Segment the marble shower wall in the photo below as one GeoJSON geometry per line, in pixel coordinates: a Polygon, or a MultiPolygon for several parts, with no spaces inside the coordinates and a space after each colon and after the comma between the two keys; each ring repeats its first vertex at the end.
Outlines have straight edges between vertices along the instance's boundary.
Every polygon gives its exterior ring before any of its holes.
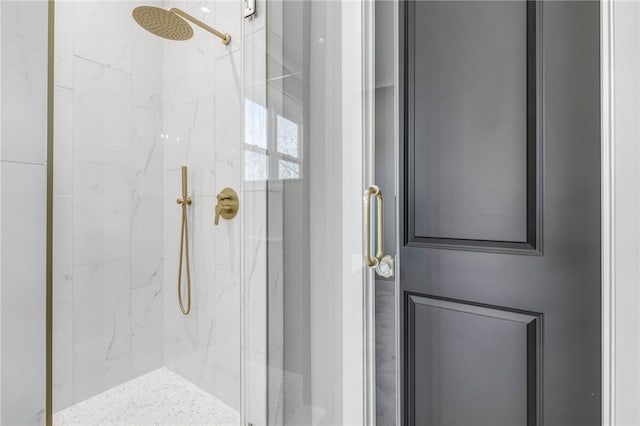
{"type": "Polygon", "coordinates": [[[164,365],[238,409],[240,404],[240,218],[213,225],[213,213],[218,191],[228,186],[240,191],[241,78],[241,1],[176,1],[172,2],[92,1],[63,1],[56,1],[55,184],[55,262],[54,352],[55,410],[62,408],[164,365]],[[195,27],[193,39],[185,42],[164,41],[139,28],[131,18],[131,9],[142,4],[180,8],[233,36],[229,47],[195,27]],[[189,192],[193,199],[189,213],[193,308],[188,318],[181,314],[177,304],[177,283],[181,211],[174,201],[180,196],[180,166],[189,166],[189,192]]]}
{"type": "Polygon", "coordinates": [[[209,33],[195,28],[193,38],[186,42],[164,41],[162,54],[163,134],[164,159],[162,168],[164,185],[163,207],[164,309],[164,358],[166,366],[236,409],[240,409],[240,257],[241,219],[244,206],[241,198],[240,213],[231,221],[220,219],[220,225],[214,226],[214,210],[217,195],[224,187],[231,187],[241,194],[241,185],[242,61],[242,2],[237,0],[214,1],[166,1],[164,7],[176,6],[214,27],[233,36],[231,43],[226,46],[209,33]],[[179,308],[177,298],[181,211],[175,201],[181,194],[181,165],[188,165],[189,193],[193,200],[188,212],[193,303],[191,315],[183,316],[179,308]]]}
{"type": "Polygon", "coordinates": [[[143,2],[133,1],[58,1],[56,5],[55,40],[54,229],[54,411],[59,410],[163,365],[163,269],[162,143],[160,137],[162,126],[162,42],[139,29],[131,18],[131,10],[143,2]]]}

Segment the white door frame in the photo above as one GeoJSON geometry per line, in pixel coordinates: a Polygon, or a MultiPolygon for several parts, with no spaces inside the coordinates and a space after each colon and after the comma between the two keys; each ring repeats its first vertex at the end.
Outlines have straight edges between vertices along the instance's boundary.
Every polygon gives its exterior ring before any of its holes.
{"type": "Polygon", "coordinates": [[[342,252],[350,258],[343,259],[343,347],[343,425],[375,425],[375,277],[373,271],[364,267],[363,243],[364,235],[361,195],[366,186],[374,183],[374,128],[374,84],[375,80],[374,45],[374,5],[372,1],[355,2],[348,0],[342,2],[341,36],[342,40],[342,106],[343,116],[342,129],[343,241],[342,252]]]}
{"type": "Polygon", "coordinates": [[[636,1],[614,0],[601,0],[601,16],[602,176],[602,425],[607,426],[640,425],[640,216],[640,3],[636,1]]]}

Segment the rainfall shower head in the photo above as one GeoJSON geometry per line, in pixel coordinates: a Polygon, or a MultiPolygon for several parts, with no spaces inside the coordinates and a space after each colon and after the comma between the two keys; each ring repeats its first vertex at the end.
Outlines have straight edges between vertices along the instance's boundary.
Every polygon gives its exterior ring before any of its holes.
{"type": "Polygon", "coordinates": [[[150,6],[139,6],[134,9],[132,13],[134,20],[142,27],[148,31],[160,37],[171,40],[189,40],[193,35],[193,30],[187,21],[191,22],[222,39],[222,41],[225,45],[229,44],[231,38],[230,34],[222,33],[183,11],[177,8],[171,8],[168,10],[162,8],[150,6]]]}
{"type": "Polygon", "coordinates": [[[193,28],[182,18],[174,13],[162,8],[149,6],[141,6],[135,8],[132,13],[133,17],[138,24],[148,31],[160,37],[172,40],[189,40],[193,35],[193,28]]]}

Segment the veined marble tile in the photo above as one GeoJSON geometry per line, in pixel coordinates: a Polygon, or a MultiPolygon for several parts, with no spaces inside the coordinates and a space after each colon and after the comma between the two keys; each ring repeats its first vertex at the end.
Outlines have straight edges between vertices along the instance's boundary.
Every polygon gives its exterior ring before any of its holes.
{"type": "Polygon", "coordinates": [[[267,408],[268,404],[267,393],[267,372],[266,368],[267,362],[266,353],[246,348],[245,351],[245,375],[244,382],[249,390],[246,395],[246,411],[247,421],[253,424],[263,425],[267,425],[267,408]]]}
{"type": "Polygon", "coordinates": [[[54,179],[54,188],[53,190],[55,195],[72,195],[73,189],[73,91],[62,87],[56,86],[54,90],[54,179]]]}
{"type": "Polygon", "coordinates": [[[195,109],[188,110],[187,103],[186,86],[187,88],[186,78],[183,76],[163,86],[163,116],[162,127],[164,159],[163,168],[167,170],[175,169],[187,164],[187,156],[190,142],[189,135],[189,130],[193,125],[195,118],[194,114],[195,109]]]}
{"type": "MultiPolygon", "coordinates": [[[[55,63],[54,74],[54,81],[57,86],[61,86],[69,89],[73,89],[73,67],[74,45],[74,28],[75,30],[74,15],[75,1],[68,0],[57,1],[55,5],[55,16],[54,59],[55,63]]],[[[59,121],[55,120],[57,126],[59,121]]]]}
{"type": "Polygon", "coordinates": [[[163,330],[164,338],[164,361],[166,366],[171,366],[174,360],[177,359],[180,352],[179,343],[180,339],[179,332],[179,322],[181,313],[178,305],[177,292],[178,258],[174,257],[165,256],[163,260],[163,266],[165,278],[163,284],[163,301],[164,305],[163,314],[163,320],[164,326],[163,330]]]}
{"type": "Polygon", "coordinates": [[[195,197],[192,206],[192,213],[190,225],[192,232],[190,236],[192,269],[192,279],[197,280],[197,293],[201,298],[200,302],[208,304],[201,307],[214,310],[214,305],[208,305],[215,302],[215,290],[217,287],[215,272],[216,272],[215,232],[214,217],[214,207],[216,203],[216,198],[212,196],[210,197],[195,197]]]}
{"type": "Polygon", "coordinates": [[[165,368],[161,368],[150,373],[137,378],[55,414],[54,419],[54,426],[87,426],[92,425],[144,426],[148,425],[159,426],[193,425],[240,426],[240,417],[238,411],[232,408],[187,380],[165,368]]]}
{"type": "MultiPolygon", "coordinates": [[[[163,63],[163,39],[152,34],[136,24],[133,29],[131,38],[132,60],[131,68],[132,86],[132,99],[133,105],[145,108],[157,112],[161,112],[163,105],[162,93],[163,63]]],[[[154,6],[153,2],[134,1],[131,5],[131,10],[140,5],[154,6]]],[[[162,4],[154,4],[158,7],[162,7],[162,4]]]]}
{"type": "MultiPolygon", "coordinates": [[[[186,71],[185,75],[187,84],[187,102],[193,102],[203,98],[213,96],[215,91],[215,82],[217,76],[215,66],[216,51],[223,45],[218,38],[207,32],[194,27],[194,35],[184,47],[186,51],[186,71]]],[[[197,7],[192,10],[194,16],[209,25],[215,27],[214,21],[214,13],[213,9],[207,15],[201,12],[200,7],[197,7]]],[[[224,28],[220,28],[221,31],[226,32],[224,28]]],[[[209,6],[213,8],[213,4],[209,6]]]]}
{"type": "Polygon", "coordinates": [[[155,196],[159,197],[163,196],[162,187],[162,177],[164,142],[161,137],[162,127],[162,118],[160,113],[140,107],[133,107],[132,113],[131,144],[129,158],[129,167],[134,194],[143,197],[155,196]]]}
{"type": "MultiPolygon", "coordinates": [[[[187,51],[183,42],[168,40],[163,40],[162,43],[163,47],[162,56],[163,61],[162,72],[162,77],[163,85],[165,86],[179,79],[185,79],[187,72],[187,51]]],[[[166,2],[170,3],[182,4],[176,7],[184,9],[183,2],[166,2]]],[[[163,7],[167,8],[174,7],[169,4],[167,4],[163,7]]],[[[166,100],[163,100],[163,106],[166,106],[166,100]]],[[[194,29],[196,32],[198,29],[194,29]]]]}
{"type": "MultiPolygon", "coordinates": [[[[177,293],[178,259],[165,258],[165,269],[168,273],[168,277],[165,281],[165,360],[165,366],[199,385],[203,366],[204,356],[208,339],[207,332],[213,328],[212,318],[208,325],[204,323],[207,312],[201,312],[201,306],[207,302],[200,297],[196,297],[196,281],[192,275],[192,309],[190,315],[183,315],[179,307],[177,293]]],[[[183,301],[186,307],[187,300],[186,296],[187,282],[185,269],[183,269],[183,301]]]]}
{"type": "Polygon", "coordinates": [[[71,301],[54,303],[53,316],[53,378],[54,410],[64,409],[73,403],[73,391],[72,387],[73,379],[73,349],[72,342],[73,306],[71,301]]]}
{"type": "MultiPolygon", "coordinates": [[[[75,81],[73,103],[73,127],[74,161],[83,161],[107,164],[128,165],[131,146],[131,130],[132,126],[131,101],[131,76],[121,71],[80,58],[74,57],[74,75],[75,81]]],[[[76,3],[76,9],[83,3],[76,3]]]]}
{"type": "Polygon", "coordinates": [[[73,198],[69,195],[55,195],[53,202],[53,265],[54,289],[53,299],[54,303],[68,303],[72,301],[73,254],[73,241],[72,237],[73,229],[73,198]]]}
{"type": "Polygon", "coordinates": [[[119,261],[78,266],[74,267],[73,317],[74,321],[73,334],[73,390],[74,402],[78,402],[131,379],[131,308],[130,263],[127,259],[119,261]]]}
{"type": "Polygon", "coordinates": [[[267,256],[266,192],[251,192],[244,195],[246,212],[252,212],[252,217],[245,215],[245,236],[243,242],[243,247],[245,259],[244,268],[245,292],[244,296],[246,344],[247,348],[262,353],[267,353],[267,303],[267,267],[266,260],[267,256]]]}
{"type": "Polygon", "coordinates": [[[239,407],[240,393],[241,325],[240,287],[239,277],[234,268],[216,265],[215,284],[216,282],[215,308],[216,339],[214,343],[216,380],[216,395],[233,407],[239,407]]]}
{"type": "Polygon", "coordinates": [[[241,399],[241,382],[239,374],[235,372],[229,372],[223,369],[217,368],[216,369],[215,395],[222,401],[232,408],[239,410],[241,399]]]}
{"type": "Polygon", "coordinates": [[[215,136],[216,158],[222,161],[239,160],[241,153],[241,122],[242,112],[241,108],[242,80],[242,51],[237,51],[216,60],[216,71],[215,100],[215,117],[216,121],[215,136]]]}
{"type": "MultiPolygon", "coordinates": [[[[177,199],[182,197],[181,184],[181,169],[173,169],[165,171],[163,180],[164,184],[163,190],[164,194],[163,199],[163,238],[164,236],[163,245],[164,256],[174,259],[178,259],[179,255],[181,232],[182,207],[176,203],[177,199]]],[[[192,223],[193,217],[192,209],[193,202],[191,206],[187,206],[188,218],[190,223],[192,223]]],[[[190,238],[193,232],[193,227],[190,228],[190,238]]],[[[193,196],[192,192],[188,191],[188,196],[193,196]]],[[[188,171],[188,179],[192,176],[188,171]]],[[[192,237],[189,241],[193,241],[192,237]]]]}
{"type": "Polygon", "coordinates": [[[216,355],[215,360],[217,368],[223,369],[235,375],[239,378],[240,370],[240,333],[241,329],[240,288],[239,278],[230,267],[216,265],[215,281],[216,285],[215,296],[216,339],[215,350],[216,355]]]}
{"type": "Polygon", "coordinates": [[[217,196],[215,174],[214,116],[214,99],[212,95],[198,100],[192,103],[187,104],[186,108],[192,118],[188,134],[189,142],[186,155],[186,164],[193,170],[191,184],[194,196],[198,197],[207,196],[217,196]]]}
{"type": "Polygon", "coordinates": [[[91,264],[119,260],[130,259],[131,249],[130,235],[131,229],[131,216],[128,171],[126,167],[110,165],[75,162],[74,170],[73,233],[74,265],[91,264]]]}
{"type": "Polygon", "coordinates": [[[268,423],[269,425],[280,426],[284,426],[284,382],[282,360],[275,360],[276,367],[271,364],[274,359],[273,354],[270,353],[269,358],[269,366],[267,370],[268,374],[268,417],[269,415],[268,423]]]}
{"type": "Polygon", "coordinates": [[[163,261],[163,234],[162,199],[158,197],[143,197],[132,200],[132,205],[131,251],[132,289],[153,285],[160,285],[164,280],[163,261]]]}
{"type": "Polygon", "coordinates": [[[155,370],[163,365],[163,317],[164,299],[162,294],[163,284],[160,280],[158,283],[138,288],[132,289],[132,373],[133,377],[155,370]]]}
{"type": "MultiPolygon", "coordinates": [[[[261,105],[266,105],[266,79],[269,77],[280,77],[282,74],[281,66],[274,67],[268,71],[278,74],[267,76],[266,51],[267,36],[266,30],[260,29],[246,36],[245,43],[246,49],[244,53],[245,66],[244,71],[245,97],[246,97],[261,105]]],[[[275,36],[270,36],[270,45],[269,56],[276,55],[276,59],[282,56],[282,39],[275,36]]],[[[276,79],[270,84],[281,85],[283,79],[276,79]]]]}
{"type": "Polygon", "coordinates": [[[86,59],[113,69],[131,73],[131,44],[132,28],[135,23],[131,15],[131,5],[129,1],[76,1],[75,6],[75,20],[74,55],[86,59]]]}
{"type": "MultiPolygon", "coordinates": [[[[268,237],[267,241],[268,247],[268,312],[269,334],[268,349],[271,357],[276,363],[270,361],[269,365],[284,368],[283,364],[278,364],[277,360],[282,360],[285,327],[284,316],[284,282],[285,278],[284,259],[284,231],[285,227],[284,182],[279,185],[274,183],[270,184],[268,194],[268,202],[269,210],[267,215],[268,229],[268,237]]],[[[288,235],[302,235],[301,229],[292,228],[298,221],[289,220],[286,228],[288,235]]],[[[298,281],[301,274],[289,274],[286,279],[298,281]]],[[[303,250],[300,244],[293,249],[300,255],[303,250]]],[[[295,262],[299,259],[293,259],[289,268],[295,265],[301,265],[303,262],[295,262]]],[[[292,237],[287,242],[287,247],[296,242],[292,237]]]]}
{"type": "Polygon", "coordinates": [[[231,34],[231,42],[227,45],[220,43],[216,43],[217,50],[216,57],[221,57],[230,53],[239,51],[242,46],[242,34],[243,28],[242,26],[244,2],[239,2],[232,0],[217,0],[215,3],[215,14],[213,17],[213,26],[222,30],[220,31],[231,34]]]}
{"type": "Polygon", "coordinates": [[[54,407],[59,410],[72,404],[72,365],[73,293],[73,267],[72,234],[73,230],[72,213],[72,196],[54,196],[53,217],[54,222],[53,251],[53,368],[54,407]]]}

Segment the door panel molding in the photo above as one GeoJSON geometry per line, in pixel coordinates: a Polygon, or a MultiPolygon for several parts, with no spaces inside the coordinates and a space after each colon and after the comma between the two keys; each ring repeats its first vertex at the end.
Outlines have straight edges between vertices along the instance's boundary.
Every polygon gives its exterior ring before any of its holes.
{"type": "Polygon", "coordinates": [[[474,392],[474,384],[486,391],[465,400],[474,399],[477,411],[485,412],[485,416],[477,415],[475,419],[486,418],[486,411],[500,412],[492,422],[494,426],[501,424],[512,426],[541,426],[542,412],[542,314],[451,299],[411,293],[405,293],[405,321],[407,325],[405,358],[404,362],[407,379],[405,393],[409,425],[426,424],[437,421],[446,424],[463,424],[469,419],[444,419],[439,411],[457,397],[464,398],[464,390],[440,383],[438,375],[442,374],[450,382],[456,382],[456,373],[462,377],[466,391],[474,392]],[[463,349],[467,347],[478,351],[477,335],[473,333],[475,327],[493,329],[495,339],[480,349],[495,352],[495,357],[488,357],[490,362],[482,362],[482,358],[473,352],[467,355],[463,349]],[[425,372],[425,356],[437,358],[438,371],[425,372]],[[500,375],[520,376],[520,386],[512,389],[513,381],[501,383],[500,375]],[[436,386],[438,390],[425,399],[425,388],[436,386]],[[415,419],[419,411],[428,411],[430,418],[415,419]],[[422,395],[420,410],[414,398],[417,394],[422,395]],[[415,359],[421,355],[422,369],[418,368],[415,359]],[[505,418],[505,412],[510,408],[514,417],[505,418]],[[520,354],[523,359],[514,358],[510,351],[520,354]],[[416,377],[424,377],[423,383],[417,384],[416,377]],[[422,392],[415,391],[416,386],[423,386],[422,392]],[[421,315],[421,321],[416,321],[417,315],[421,315]],[[491,403],[496,404],[492,411],[491,403]]]}
{"type": "Polygon", "coordinates": [[[417,220],[415,201],[415,183],[406,177],[413,176],[417,169],[414,127],[416,123],[415,110],[414,88],[416,83],[414,55],[410,53],[415,47],[415,2],[407,2],[401,6],[400,20],[405,36],[402,48],[402,62],[401,110],[405,111],[403,125],[406,130],[400,142],[404,148],[403,160],[407,168],[404,185],[404,201],[405,227],[402,231],[403,243],[410,247],[426,247],[461,250],[511,253],[537,255],[542,255],[542,175],[543,136],[542,91],[542,28],[541,24],[542,1],[528,0],[526,4],[526,130],[525,141],[526,161],[526,203],[524,223],[526,228],[522,231],[525,238],[521,241],[516,240],[510,241],[483,239],[421,235],[417,228],[417,220]]]}
{"type": "MultiPolygon", "coordinates": [[[[538,102],[545,107],[546,121],[536,120],[541,135],[545,134],[547,143],[544,162],[542,142],[537,145],[536,196],[541,198],[541,174],[544,167],[546,186],[546,241],[542,242],[542,204],[540,199],[536,207],[536,243],[518,246],[499,241],[488,244],[480,239],[470,244],[469,240],[423,241],[408,225],[411,213],[409,185],[412,178],[408,169],[410,156],[408,107],[412,104],[406,86],[411,51],[405,35],[408,30],[411,1],[398,3],[399,47],[398,125],[399,247],[399,269],[398,321],[401,325],[399,334],[400,424],[411,425],[421,415],[408,406],[408,399],[416,395],[408,381],[421,379],[408,374],[407,355],[412,338],[409,332],[409,309],[409,297],[423,295],[430,298],[441,297],[463,304],[487,303],[499,310],[512,306],[530,312],[544,312],[545,339],[544,344],[544,378],[538,386],[544,397],[536,396],[539,415],[533,424],[546,422],[557,423],[561,418],[573,424],[597,424],[600,416],[600,354],[598,350],[600,318],[596,311],[600,306],[600,247],[598,238],[600,221],[599,208],[593,209],[600,199],[598,182],[600,162],[598,140],[600,129],[598,53],[594,40],[598,39],[598,5],[586,2],[556,2],[543,4],[535,2],[537,25],[544,26],[545,47],[541,44],[542,30],[536,34],[537,67],[544,65],[546,93],[538,102]],[[585,161],[574,164],[579,175],[568,172],[576,158],[569,154],[574,148],[585,161]],[[546,305],[544,298],[559,290],[562,296],[546,305]],[[576,380],[562,381],[565,366],[576,380]],[[484,291],[495,293],[495,297],[484,296],[484,291]],[[491,262],[491,266],[485,269],[482,262],[491,262]],[[535,259],[519,254],[534,254],[535,259]],[[594,236],[586,236],[592,229],[594,236]]],[[[536,95],[542,95],[542,89],[536,88],[536,95]]],[[[422,365],[423,371],[434,367],[422,365]]],[[[454,416],[458,414],[450,410],[448,414],[454,416]]]]}

